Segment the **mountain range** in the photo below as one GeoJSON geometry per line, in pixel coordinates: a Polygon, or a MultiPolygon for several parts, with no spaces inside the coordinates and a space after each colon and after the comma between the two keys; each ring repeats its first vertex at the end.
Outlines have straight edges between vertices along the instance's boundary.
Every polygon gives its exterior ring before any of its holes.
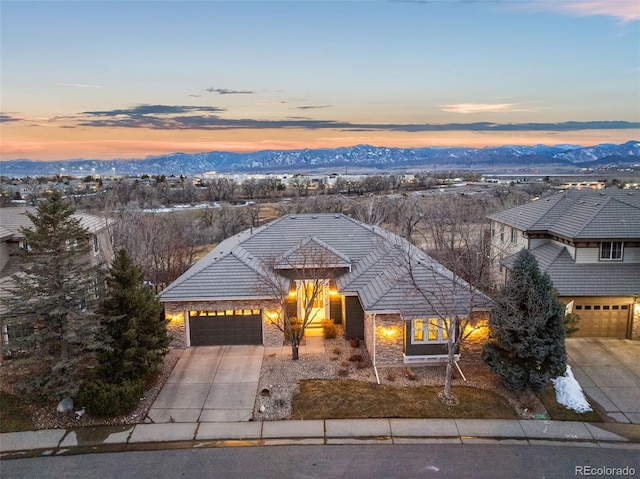
{"type": "Polygon", "coordinates": [[[58,161],[13,160],[0,162],[0,175],[13,177],[63,174],[82,176],[90,174],[128,176],[145,174],[190,175],[213,171],[247,173],[286,172],[290,173],[320,171],[335,168],[337,173],[349,168],[353,171],[368,169],[385,171],[400,170],[421,170],[464,169],[485,172],[490,172],[508,168],[541,168],[558,167],[567,169],[616,167],[620,168],[640,167],[640,141],[630,141],[623,144],[603,144],[587,147],[572,145],[503,146],[486,148],[442,147],[408,148],[392,148],[361,145],[331,149],[269,150],[247,153],[214,152],[190,154],[178,153],[147,157],[143,159],[125,159],[107,160],[81,159],[58,161]]]}

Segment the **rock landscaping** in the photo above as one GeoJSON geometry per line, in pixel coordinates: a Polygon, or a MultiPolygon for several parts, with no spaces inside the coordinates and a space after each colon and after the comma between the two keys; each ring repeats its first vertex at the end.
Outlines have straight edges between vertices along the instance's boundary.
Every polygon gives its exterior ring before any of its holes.
{"type": "MultiPolygon", "coordinates": [[[[293,397],[299,392],[298,382],[307,379],[346,379],[369,382],[377,382],[376,374],[362,340],[357,348],[351,347],[350,342],[342,338],[339,330],[337,339],[325,339],[325,352],[321,354],[300,354],[300,359],[293,361],[290,354],[273,354],[264,357],[254,411],[253,419],[257,421],[290,419],[293,397]]],[[[457,372],[454,376],[453,386],[466,386],[492,390],[507,399],[520,418],[529,419],[546,415],[546,410],[538,398],[532,394],[517,394],[504,388],[497,377],[488,371],[481,358],[482,340],[468,342],[463,345],[463,350],[459,364],[467,380],[466,383],[457,372]]],[[[378,368],[379,383],[398,387],[444,386],[445,364],[419,367],[394,367],[378,368]]]]}

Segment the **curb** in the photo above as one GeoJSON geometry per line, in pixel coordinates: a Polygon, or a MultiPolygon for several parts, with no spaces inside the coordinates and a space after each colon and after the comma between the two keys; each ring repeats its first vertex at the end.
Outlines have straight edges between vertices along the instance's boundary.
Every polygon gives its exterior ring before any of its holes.
{"type": "Polygon", "coordinates": [[[0,434],[0,459],[46,455],[76,454],[133,450],[184,448],[292,445],[379,444],[430,444],[434,443],[475,444],[571,445],[586,447],[619,447],[640,450],[640,425],[628,425],[624,428],[616,427],[603,428],[604,424],[539,420],[411,419],[329,419],[290,421],[140,424],[131,426],[105,427],[89,427],[65,430],[58,429],[0,434]]]}

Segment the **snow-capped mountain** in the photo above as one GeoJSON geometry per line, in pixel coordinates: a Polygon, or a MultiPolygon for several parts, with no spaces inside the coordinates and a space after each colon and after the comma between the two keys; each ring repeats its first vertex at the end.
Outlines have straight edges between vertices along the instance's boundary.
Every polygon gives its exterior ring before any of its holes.
{"type": "Polygon", "coordinates": [[[209,171],[226,172],[273,172],[277,171],[302,172],[323,168],[334,168],[355,167],[385,170],[409,168],[434,170],[447,168],[470,169],[481,171],[503,167],[541,167],[553,165],[571,167],[627,166],[640,164],[640,141],[630,141],[621,145],[603,144],[587,147],[568,145],[549,146],[545,145],[525,146],[512,145],[479,149],[458,147],[400,148],[376,147],[368,145],[361,145],[331,149],[308,149],[281,151],[267,150],[250,153],[211,152],[194,154],[176,153],[137,159],[100,160],[86,159],[59,161],[43,161],[17,160],[0,162],[0,176],[40,176],[58,174],[69,174],[77,176],[96,174],[105,175],[176,174],[191,175],[209,171]]]}

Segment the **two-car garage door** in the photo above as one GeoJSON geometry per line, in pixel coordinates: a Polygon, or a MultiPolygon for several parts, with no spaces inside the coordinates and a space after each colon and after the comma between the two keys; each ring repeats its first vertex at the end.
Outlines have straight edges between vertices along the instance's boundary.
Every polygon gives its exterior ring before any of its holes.
{"type": "Polygon", "coordinates": [[[228,310],[226,311],[190,311],[189,316],[189,333],[191,346],[230,345],[259,345],[263,343],[262,326],[262,315],[260,310],[228,310]]]}
{"type": "Polygon", "coordinates": [[[580,316],[580,320],[578,324],[579,330],[572,336],[577,337],[595,337],[626,338],[628,329],[631,308],[633,304],[611,304],[591,302],[576,302],[573,308],[573,312],[580,316]]]}

